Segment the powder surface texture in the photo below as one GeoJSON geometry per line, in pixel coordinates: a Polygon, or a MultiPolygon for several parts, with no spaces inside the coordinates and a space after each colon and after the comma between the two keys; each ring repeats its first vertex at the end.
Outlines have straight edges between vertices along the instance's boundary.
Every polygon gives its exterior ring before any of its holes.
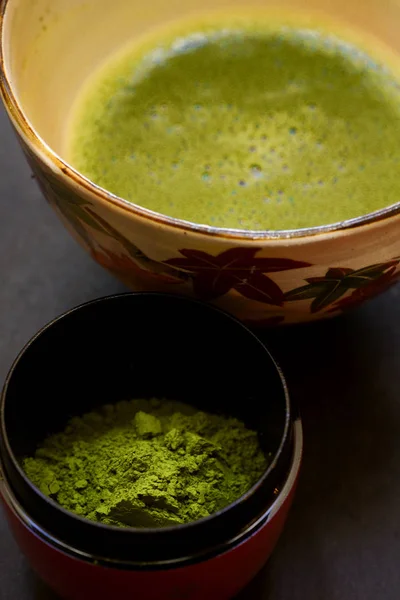
{"type": "Polygon", "coordinates": [[[48,437],[36,452],[35,456],[24,460],[23,467],[28,477],[46,495],[51,497],[66,509],[89,519],[111,525],[142,527],[158,527],[182,524],[206,517],[235,501],[253,486],[268,466],[268,459],[260,449],[257,433],[246,428],[243,423],[233,418],[196,411],[183,403],[153,399],[125,401],[103,407],[98,411],[71,419],[65,431],[48,437]]]}

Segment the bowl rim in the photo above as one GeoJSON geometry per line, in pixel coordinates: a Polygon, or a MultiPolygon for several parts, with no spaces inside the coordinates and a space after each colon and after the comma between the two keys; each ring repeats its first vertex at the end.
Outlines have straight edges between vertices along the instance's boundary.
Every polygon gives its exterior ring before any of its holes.
{"type": "MultiPolygon", "coordinates": [[[[160,292],[125,292],[100,297],[77,305],[56,316],[39,329],[24,345],[12,363],[6,376],[0,395],[0,467],[3,463],[4,476],[6,476],[5,457],[11,462],[13,471],[35,497],[39,498],[41,504],[51,509],[53,513],[59,512],[75,523],[75,529],[79,526],[104,534],[108,531],[121,536],[126,536],[133,533],[144,541],[144,536],[151,536],[154,542],[157,542],[156,535],[160,536],[160,531],[166,535],[181,533],[195,535],[203,523],[208,527],[219,524],[235,511],[241,510],[242,503],[247,503],[264,489],[267,481],[277,477],[280,470],[290,464],[289,451],[293,445],[292,434],[294,421],[299,418],[297,408],[291,400],[286,380],[282,370],[267,346],[252,330],[231,314],[216,306],[198,300],[175,294],[160,292]],[[166,298],[208,310],[231,322],[233,326],[239,327],[260,346],[260,350],[269,358],[271,365],[278,375],[285,405],[286,414],[279,445],[271,461],[261,476],[250,489],[233,502],[207,517],[188,523],[162,528],[138,528],[132,527],[124,529],[118,527],[90,521],[65,509],[52,499],[47,497],[32,483],[23,470],[12,448],[7,430],[5,419],[6,400],[10,382],[21,360],[29,349],[49,330],[61,321],[82,310],[88,310],[98,304],[113,302],[123,298],[134,299],[138,297],[157,297],[162,300],[166,298]]],[[[275,493],[268,497],[268,508],[272,507],[276,499],[275,493]]],[[[284,480],[282,474],[282,487],[278,491],[283,490],[284,480]]],[[[160,560],[154,560],[154,564],[159,564],[160,560]]],[[[248,523],[254,517],[250,515],[248,523]]]]}
{"type": "Polygon", "coordinates": [[[74,168],[49,146],[36,130],[26,115],[14,92],[6,67],[4,44],[4,32],[7,8],[13,0],[0,0],[0,95],[12,120],[16,125],[23,139],[48,166],[60,176],[71,180],[78,190],[95,197],[105,203],[123,211],[133,216],[147,220],[157,225],[166,226],[183,231],[185,234],[190,233],[220,238],[247,241],[287,240],[317,236],[353,229],[381,221],[400,214],[400,201],[364,215],[328,224],[306,228],[279,230],[251,230],[223,228],[176,218],[145,208],[135,203],[126,200],[97,185],[74,168]]]}

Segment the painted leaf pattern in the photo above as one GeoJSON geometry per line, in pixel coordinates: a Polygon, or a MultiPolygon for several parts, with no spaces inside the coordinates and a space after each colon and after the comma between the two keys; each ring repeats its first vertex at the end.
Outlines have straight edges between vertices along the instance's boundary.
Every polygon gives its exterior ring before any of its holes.
{"type": "Polygon", "coordinates": [[[86,211],[97,220],[109,237],[119,242],[122,247],[137,264],[141,266],[142,270],[147,270],[176,279],[179,277],[173,269],[169,268],[161,262],[155,261],[151,259],[145,254],[134,244],[124,236],[109,223],[89,207],[86,211]]]}
{"type": "MultiPolygon", "coordinates": [[[[161,262],[155,261],[146,256],[139,248],[124,236],[108,222],[93,210],[92,205],[88,200],[83,199],[72,193],[60,182],[56,176],[50,173],[37,172],[35,177],[45,196],[50,196],[55,207],[72,226],[87,245],[92,255],[96,254],[96,249],[98,245],[85,227],[88,227],[111,238],[118,243],[141,268],[143,276],[145,270],[166,276],[170,280],[185,280],[182,275],[179,279],[175,270],[169,268],[161,262]]],[[[117,272],[122,254],[114,255],[117,267],[113,270],[117,272]]],[[[132,270],[134,263],[130,261],[132,270]]]]}
{"type": "Polygon", "coordinates": [[[180,279],[166,275],[143,269],[133,260],[129,256],[115,253],[101,247],[91,252],[92,256],[99,264],[122,280],[126,285],[131,286],[136,283],[138,277],[142,282],[153,283],[162,283],[174,285],[184,283],[180,279]]]}
{"type": "Polygon", "coordinates": [[[87,209],[90,205],[89,202],[73,194],[69,193],[63,185],[59,183],[56,177],[46,172],[36,172],[36,167],[31,165],[35,174],[35,178],[42,192],[45,197],[54,207],[62,216],[75,230],[79,236],[86,244],[91,251],[94,247],[92,238],[86,229],[85,225],[100,232],[104,232],[101,226],[92,216],[87,213],[87,209]]]}
{"type": "Polygon", "coordinates": [[[369,282],[365,285],[353,291],[351,295],[340,300],[333,305],[329,312],[335,312],[339,310],[345,310],[355,308],[362,304],[367,299],[390,288],[393,285],[399,281],[400,277],[400,272],[396,272],[396,266],[392,266],[388,271],[376,279],[369,282]]]}
{"type": "MultiPolygon", "coordinates": [[[[376,264],[356,270],[345,268],[330,268],[323,277],[312,277],[306,279],[307,285],[295,289],[290,291],[285,294],[285,301],[289,302],[298,300],[313,299],[310,309],[311,313],[316,313],[338,302],[345,294],[351,290],[355,290],[359,291],[358,296],[366,297],[376,293],[371,290],[376,289],[383,286],[384,281],[387,277],[391,278],[395,271],[400,259],[396,258],[391,261],[376,264]]],[[[347,298],[343,299],[344,305],[347,298]]]]}
{"type": "Polygon", "coordinates": [[[196,295],[203,300],[213,300],[225,294],[234,289],[247,298],[275,306],[283,306],[284,294],[278,285],[265,274],[278,272],[310,266],[309,263],[281,258],[256,257],[261,248],[231,248],[215,256],[199,250],[189,249],[180,250],[181,257],[169,259],[166,263],[175,268],[191,275],[193,282],[193,288],[196,295]]]}

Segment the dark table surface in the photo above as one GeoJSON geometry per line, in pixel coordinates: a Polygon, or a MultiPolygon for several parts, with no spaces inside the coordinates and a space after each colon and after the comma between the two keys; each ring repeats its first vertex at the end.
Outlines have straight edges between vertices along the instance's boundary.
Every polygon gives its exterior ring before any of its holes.
{"type": "MultiPolygon", "coordinates": [[[[285,531],[273,556],[264,570],[241,596],[241,600],[399,600],[400,593],[400,287],[395,287],[357,312],[329,322],[276,331],[263,334],[285,371],[292,395],[301,406],[305,436],[304,465],[296,499],[285,531]]],[[[1,384],[12,361],[25,342],[45,323],[68,308],[96,297],[125,290],[82,251],[70,237],[41,196],[22,157],[4,113],[0,107],[0,378],[1,384]]],[[[35,578],[15,544],[0,511],[0,600],[55,600],[54,596],[35,578]]]]}

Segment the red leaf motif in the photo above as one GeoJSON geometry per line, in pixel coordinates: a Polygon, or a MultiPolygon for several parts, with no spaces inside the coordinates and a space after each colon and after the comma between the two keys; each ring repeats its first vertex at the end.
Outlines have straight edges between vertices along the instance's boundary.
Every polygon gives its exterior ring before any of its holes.
{"type": "Polygon", "coordinates": [[[189,249],[183,249],[179,251],[182,256],[164,261],[170,266],[188,273],[193,277],[193,289],[197,296],[205,300],[212,300],[227,293],[233,288],[244,296],[256,301],[279,306],[282,305],[284,296],[278,285],[269,278],[264,273],[278,272],[310,266],[309,263],[289,259],[260,257],[255,256],[262,248],[232,248],[215,256],[199,250],[189,249]]]}
{"type": "Polygon", "coordinates": [[[230,289],[234,288],[237,281],[235,277],[227,272],[224,273],[222,269],[220,271],[216,270],[214,276],[210,277],[209,271],[205,270],[196,272],[198,273],[193,280],[193,288],[196,295],[205,300],[212,300],[227,293],[230,289]]]}
{"type": "Polygon", "coordinates": [[[247,281],[244,281],[236,286],[237,291],[246,297],[253,300],[277,306],[283,306],[284,294],[278,285],[269,278],[261,273],[256,272],[249,277],[247,281]]]}
{"type": "Polygon", "coordinates": [[[140,279],[149,283],[156,282],[163,282],[169,284],[178,284],[182,283],[182,280],[163,274],[150,271],[142,268],[128,256],[114,253],[110,251],[100,247],[100,250],[92,250],[92,256],[101,266],[117,276],[130,286],[134,280],[135,277],[139,277],[140,279]]]}

